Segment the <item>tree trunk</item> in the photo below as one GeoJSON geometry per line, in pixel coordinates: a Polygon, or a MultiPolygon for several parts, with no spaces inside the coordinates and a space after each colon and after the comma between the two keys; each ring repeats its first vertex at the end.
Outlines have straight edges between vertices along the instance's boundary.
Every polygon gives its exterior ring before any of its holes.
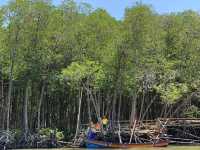
{"type": "Polygon", "coordinates": [[[114,125],[114,123],[116,120],[116,108],[117,94],[118,90],[116,89],[114,93],[112,107],[112,117],[111,115],[112,119],[112,125],[114,125]]]}
{"type": "Polygon", "coordinates": [[[82,95],[83,89],[81,88],[79,92],[79,104],[78,108],[79,106],[78,110],[77,121],[76,134],[75,132],[74,143],[75,143],[80,130],[80,121],[81,109],[82,99],[82,95]]]}
{"type": "Polygon", "coordinates": [[[41,108],[43,100],[44,93],[45,87],[45,83],[43,83],[42,87],[39,101],[38,110],[37,123],[37,128],[39,131],[40,128],[41,123],[40,125],[40,123],[41,119],[40,121],[41,112],[41,108]]]}
{"type": "Polygon", "coordinates": [[[4,108],[4,101],[5,103],[4,96],[4,82],[2,78],[1,85],[1,98],[0,96],[1,100],[1,124],[2,124],[1,128],[4,129],[4,124],[5,115],[4,111],[5,113],[4,108]]]}
{"type": "Polygon", "coordinates": [[[11,50],[10,53],[10,61],[11,65],[10,63],[9,76],[9,86],[8,93],[7,108],[6,123],[6,130],[9,131],[10,127],[10,110],[11,106],[10,108],[11,103],[11,99],[13,86],[13,74],[14,60],[14,50],[11,50]]]}
{"type": "Polygon", "coordinates": [[[118,127],[119,131],[118,129],[118,135],[120,144],[122,144],[121,133],[120,124],[120,120],[121,106],[122,94],[120,90],[120,94],[118,108],[118,119],[117,117],[118,121],[118,127]]]}
{"type": "Polygon", "coordinates": [[[151,100],[149,103],[149,104],[142,115],[141,119],[141,123],[143,121],[146,116],[146,115],[148,112],[154,101],[156,100],[157,96],[156,94],[151,100]]]}
{"type": "Polygon", "coordinates": [[[132,104],[131,113],[130,124],[132,125],[134,121],[135,119],[136,121],[136,107],[137,103],[136,92],[132,97],[132,104]]]}
{"type": "Polygon", "coordinates": [[[120,91],[119,100],[118,109],[118,113],[117,120],[120,121],[121,109],[122,95],[120,91]]]}
{"type": "Polygon", "coordinates": [[[90,88],[89,88],[85,86],[84,87],[89,95],[90,99],[90,100],[92,103],[94,107],[95,111],[98,121],[102,121],[100,119],[100,115],[99,110],[97,105],[98,105],[96,101],[95,100],[94,96],[93,96],[91,91],[90,88]]]}
{"type": "Polygon", "coordinates": [[[93,121],[92,120],[91,114],[90,101],[89,93],[87,91],[87,102],[88,112],[89,122],[93,121]]]}
{"type": "Polygon", "coordinates": [[[143,88],[142,93],[142,101],[140,109],[139,120],[141,119],[144,107],[145,97],[145,92],[143,88]]]}
{"type": "Polygon", "coordinates": [[[28,80],[25,91],[25,96],[23,104],[23,127],[25,136],[25,140],[28,133],[29,128],[28,127],[28,107],[29,93],[29,87],[30,89],[29,85],[30,87],[29,82],[28,80]]]}

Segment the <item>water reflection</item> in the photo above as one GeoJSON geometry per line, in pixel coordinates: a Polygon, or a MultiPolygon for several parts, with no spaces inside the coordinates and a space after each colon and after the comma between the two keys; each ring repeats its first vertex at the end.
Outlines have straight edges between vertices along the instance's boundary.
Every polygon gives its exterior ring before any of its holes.
{"type": "MultiPolygon", "coordinates": [[[[200,150],[200,146],[169,146],[165,148],[137,148],[127,149],[130,150],[200,150]]],[[[42,150],[87,150],[87,149],[73,148],[64,148],[60,149],[39,149],[42,150]]],[[[90,150],[114,150],[112,149],[88,149],[90,150]]],[[[27,149],[28,150],[37,150],[35,149],[27,149]]],[[[125,150],[123,149],[116,149],[119,150],[125,150]]],[[[23,149],[23,150],[27,150],[25,149],[23,149]]]]}

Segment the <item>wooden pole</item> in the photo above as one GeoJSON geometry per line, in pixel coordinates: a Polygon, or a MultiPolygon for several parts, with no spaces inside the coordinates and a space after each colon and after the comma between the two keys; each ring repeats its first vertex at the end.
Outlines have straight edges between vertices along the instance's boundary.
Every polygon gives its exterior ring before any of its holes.
{"type": "Polygon", "coordinates": [[[78,111],[77,120],[77,124],[76,131],[74,139],[74,144],[76,144],[76,140],[80,130],[79,128],[80,126],[80,120],[81,110],[82,98],[82,94],[83,90],[84,89],[80,88],[79,95],[79,106],[77,107],[79,107],[78,111]]]}
{"type": "Polygon", "coordinates": [[[134,134],[137,121],[138,120],[134,120],[134,125],[132,129],[131,130],[131,134],[129,142],[129,145],[131,143],[133,135],[134,134]]]}

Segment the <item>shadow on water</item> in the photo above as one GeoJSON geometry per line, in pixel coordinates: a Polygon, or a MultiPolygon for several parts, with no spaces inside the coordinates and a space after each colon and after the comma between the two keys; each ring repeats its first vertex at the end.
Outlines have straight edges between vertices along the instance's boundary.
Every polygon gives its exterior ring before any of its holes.
{"type": "MultiPolygon", "coordinates": [[[[165,148],[133,148],[127,150],[200,150],[200,146],[169,146],[165,148]]],[[[42,150],[114,150],[112,149],[91,149],[75,148],[62,148],[60,149],[39,149],[42,150]]],[[[35,149],[22,149],[25,150],[37,150],[35,149]]],[[[125,150],[123,149],[116,149],[119,150],[125,150]]]]}

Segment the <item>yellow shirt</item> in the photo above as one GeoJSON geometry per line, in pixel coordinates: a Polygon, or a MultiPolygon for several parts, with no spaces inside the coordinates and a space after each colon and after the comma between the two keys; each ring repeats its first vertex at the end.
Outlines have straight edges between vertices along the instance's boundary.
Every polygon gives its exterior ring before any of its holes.
{"type": "Polygon", "coordinates": [[[102,119],[103,126],[104,125],[108,124],[108,120],[109,119],[106,118],[102,119]]]}

